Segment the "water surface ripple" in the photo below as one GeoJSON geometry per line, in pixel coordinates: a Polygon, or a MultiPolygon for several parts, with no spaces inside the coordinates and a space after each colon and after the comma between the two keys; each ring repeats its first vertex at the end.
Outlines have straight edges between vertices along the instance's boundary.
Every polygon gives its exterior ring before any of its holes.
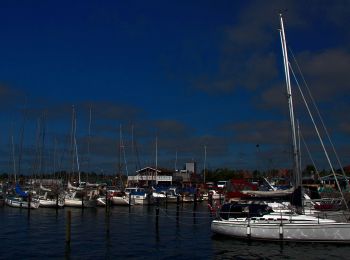
{"type": "Polygon", "coordinates": [[[159,213],[158,224],[156,218],[156,207],[151,206],[116,207],[112,207],[107,215],[104,208],[84,209],[67,208],[58,210],[41,208],[32,210],[29,215],[27,210],[7,207],[0,208],[0,238],[1,242],[0,253],[1,259],[105,259],[250,259],[306,259],[349,259],[350,246],[344,245],[327,245],[315,243],[280,243],[244,241],[213,236],[210,230],[211,219],[204,202],[193,211],[193,205],[186,205],[180,206],[178,212],[176,205],[169,205],[167,209],[161,206],[159,213]],[[67,211],[71,211],[72,218],[70,247],[65,244],[67,211]]]}

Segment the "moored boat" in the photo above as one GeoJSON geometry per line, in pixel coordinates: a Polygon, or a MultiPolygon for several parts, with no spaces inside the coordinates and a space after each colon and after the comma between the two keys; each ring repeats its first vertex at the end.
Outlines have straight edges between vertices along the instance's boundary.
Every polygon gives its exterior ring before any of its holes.
{"type": "Polygon", "coordinates": [[[317,241],[324,242],[350,243],[350,223],[340,223],[330,219],[326,219],[314,216],[298,214],[289,212],[273,212],[269,206],[265,204],[247,203],[227,203],[222,206],[221,211],[217,219],[212,222],[211,229],[213,233],[227,236],[245,239],[260,240],[267,240],[271,241],[275,240],[286,241],[300,241],[313,242],[317,241]]]}
{"type": "MultiPolygon", "coordinates": [[[[213,220],[211,226],[211,230],[217,234],[246,239],[274,241],[278,240],[283,241],[310,242],[345,243],[350,243],[350,223],[346,222],[336,222],[335,220],[306,215],[287,212],[273,213],[270,208],[265,205],[258,205],[254,204],[242,205],[233,203],[224,205],[218,219],[213,220]]],[[[291,204],[296,207],[297,212],[302,206],[302,200],[301,177],[299,164],[300,162],[298,157],[299,153],[297,146],[294,115],[289,70],[289,63],[282,15],[280,15],[280,21],[281,27],[280,31],[287,88],[287,95],[289,107],[291,128],[292,132],[293,150],[293,181],[294,191],[291,200],[291,204]]]]}
{"type": "Polygon", "coordinates": [[[148,205],[153,204],[154,200],[151,195],[150,193],[146,192],[146,190],[142,188],[134,187],[129,187],[125,189],[125,194],[128,196],[130,196],[132,201],[134,201],[134,204],[137,205],[148,205]]]}
{"type": "Polygon", "coordinates": [[[93,195],[82,190],[76,190],[68,192],[67,192],[65,196],[65,203],[64,205],[68,207],[78,207],[83,208],[81,207],[87,208],[96,207],[97,205],[97,203],[96,196],[93,195]]]}

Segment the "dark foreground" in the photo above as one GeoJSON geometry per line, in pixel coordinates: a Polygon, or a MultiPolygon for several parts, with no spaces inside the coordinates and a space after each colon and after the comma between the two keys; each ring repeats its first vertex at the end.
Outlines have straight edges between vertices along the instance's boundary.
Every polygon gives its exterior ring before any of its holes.
{"type": "Polygon", "coordinates": [[[27,210],[7,207],[0,208],[0,259],[7,259],[42,259],[46,258],[63,259],[184,259],[278,259],[282,258],[299,259],[350,259],[350,246],[316,244],[253,242],[218,237],[211,234],[210,227],[211,220],[205,203],[198,205],[194,213],[192,205],[180,206],[178,211],[175,205],[169,205],[167,209],[160,207],[158,223],[156,216],[156,208],[144,206],[124,207],[113,207],[107,215],[104,208],[88,209],[71,209],[67,208],[59,210],[41,208],[31,211],[29,216],[27,210]],[[70,246],[66,244],[66,216],[70,209],[72,217],[70,246]]]}

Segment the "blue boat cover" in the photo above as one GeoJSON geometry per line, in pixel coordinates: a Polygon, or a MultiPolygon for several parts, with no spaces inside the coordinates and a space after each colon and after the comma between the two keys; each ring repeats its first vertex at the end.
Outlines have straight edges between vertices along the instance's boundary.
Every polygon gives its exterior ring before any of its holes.
{"type": "Polygon", "coordinates": [[[15,190],[16,194],[17,194],[23,197],[28,197],[28,194],[22,190],[19,184],[16,184],[15,190]]]}

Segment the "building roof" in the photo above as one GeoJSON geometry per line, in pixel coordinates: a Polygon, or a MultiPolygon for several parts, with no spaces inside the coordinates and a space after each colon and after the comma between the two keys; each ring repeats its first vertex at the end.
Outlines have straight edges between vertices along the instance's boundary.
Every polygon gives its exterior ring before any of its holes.
{"type": "MultiPolygon", "coordinates": [[[[139,170],[135,171],[138,173],[148,171],[154,171],[155,173],[156,169],[151,167],[146,167],[144,168],[143,168],[139,170]]],[[[161,173],[162,171],[159,169],[157,169],[157,173],[161,173]]]]}

